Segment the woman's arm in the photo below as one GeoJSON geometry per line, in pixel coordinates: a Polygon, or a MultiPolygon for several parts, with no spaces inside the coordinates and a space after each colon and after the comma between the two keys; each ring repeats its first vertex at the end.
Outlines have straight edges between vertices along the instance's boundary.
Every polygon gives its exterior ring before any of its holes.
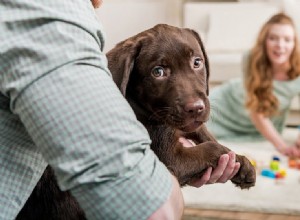
{"type": "Polygon", "coordinates": [[[286,152],[289,147],[285,142],[281,136],[275,128],[273,124],[270,119],[264,116],[263,114],[255,112],[251,112],[250,117],[253,123],[257,129],[267,140],[271,142],[280,153],[285,154],[286,154],[286,152]]]}

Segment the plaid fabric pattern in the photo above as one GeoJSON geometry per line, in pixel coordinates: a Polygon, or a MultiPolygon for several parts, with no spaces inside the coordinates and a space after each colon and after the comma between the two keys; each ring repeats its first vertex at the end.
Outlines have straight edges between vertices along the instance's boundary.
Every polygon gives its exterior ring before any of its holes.
{"type": "Polygon", "coordinates": [[[149,148],[150,140],[146,130],[136,119],[130,107],[112,81],[105,56],[102,52],[104,42],[102,30],[89,0],[57,0],[47,1],[25,0],[1,0],[0,5],[0,174],[0,219],[13,219],[24,204],[48,163],[52,166],[56,173],[60,187],[64,190],[71,190],[86,213],[88,219],[145,219],[168,198],[171,188],[171,179],[168,171],[149,148]]]}

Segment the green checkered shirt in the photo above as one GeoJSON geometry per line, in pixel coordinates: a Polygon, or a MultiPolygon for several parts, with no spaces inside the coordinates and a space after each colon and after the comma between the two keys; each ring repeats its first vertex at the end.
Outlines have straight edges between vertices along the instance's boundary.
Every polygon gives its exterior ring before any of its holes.
{"type": "Polygon", "coordinates": [[[13,219],[22,207],[48,164],[55,170],[61,190],[70,190],[77,199],[89,219],[145,219],[167,199],[171,190],[171,179],[168,171],[149,148],[150,140],[145,128],[137,121],[131,109],[113,82],[107,66],[107,60],[102,51],[104,43],[102,29],[89,0],[0,0],[0,177],[0,220],[13,219]]]}

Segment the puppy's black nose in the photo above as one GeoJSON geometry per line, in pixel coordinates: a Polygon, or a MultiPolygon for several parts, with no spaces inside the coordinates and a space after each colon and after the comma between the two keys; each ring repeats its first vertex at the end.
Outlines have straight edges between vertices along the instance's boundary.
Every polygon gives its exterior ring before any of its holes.
{"type": "Polygon", "coordinates": [[[185,111],[190,114],[198,114],[205,110],[205,105],[203,101],[203,100],[200,99],[195,102],[190,102],[185,105],[184,108],[185,111]]]}

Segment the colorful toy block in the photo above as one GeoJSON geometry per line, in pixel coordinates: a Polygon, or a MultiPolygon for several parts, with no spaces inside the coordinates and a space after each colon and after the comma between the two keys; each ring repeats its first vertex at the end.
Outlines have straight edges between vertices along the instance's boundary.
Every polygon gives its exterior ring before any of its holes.
{"type": "Polygon", "coordinates": [[[300,169],[300,159],[298,158],[299,159],[295,158],[290,158],[288,162],[290,168],[300,169]]]}
{"type": "Polygon", "coordinates": [[[280,166],[280,158],[276,156],[274,156],[270,162],[269,169],[262,169],[261,174],[263,176],[270,178],[277,179],[281,179],[286,177],[287,173],[285,169],[281,169],[280,166]]]}

